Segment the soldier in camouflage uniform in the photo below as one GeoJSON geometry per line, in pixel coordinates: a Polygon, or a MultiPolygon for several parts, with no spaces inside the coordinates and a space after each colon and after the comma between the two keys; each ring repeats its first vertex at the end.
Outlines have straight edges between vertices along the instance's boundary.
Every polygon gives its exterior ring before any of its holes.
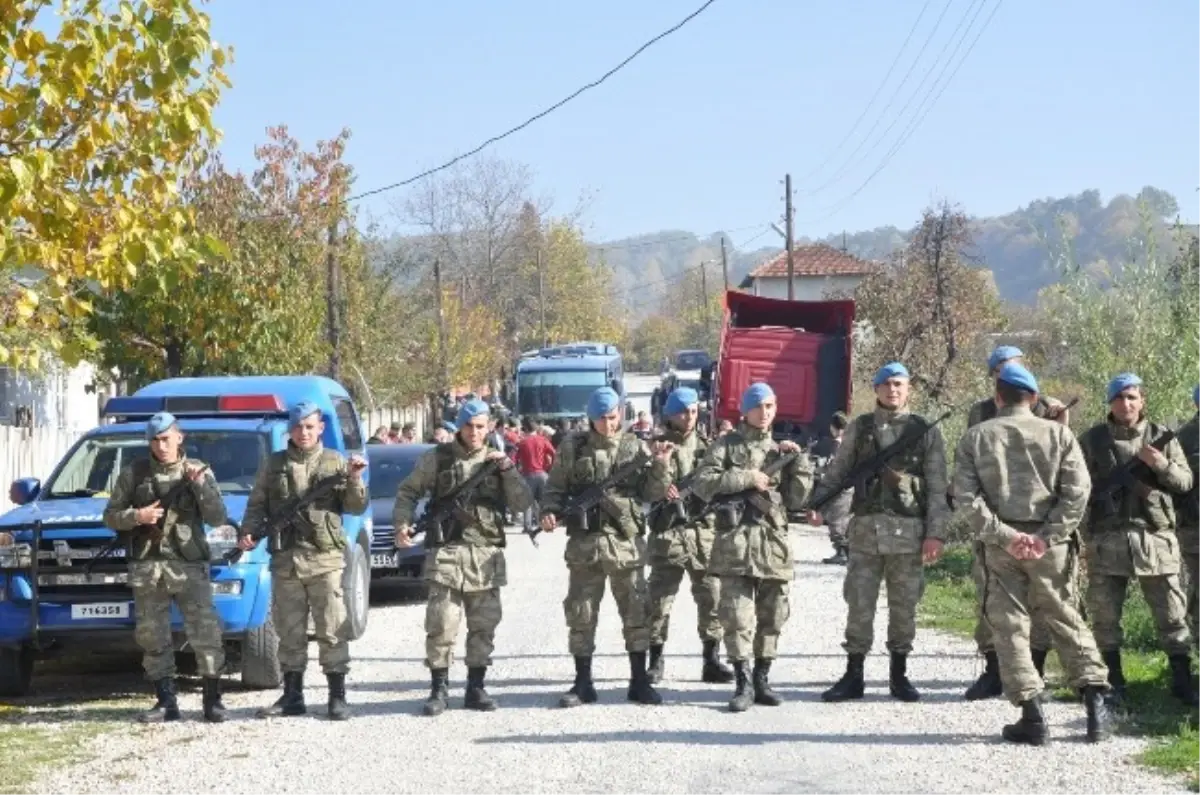
{"type": "Polygon", "coordinates": [[[1152,446],[1166,430],[1145,418],[1142,380],[1131,372],[1114,377],[1106,390],[1110,409],[1107,420],[1083,433],[1080,442],[1093,484],[1092,498],[1086,523],[1088,583],[1087,606],[1098,645],[1107,666],[1115,704],[1123,701],[1125,688],[1120,652],[1123,636],[1120,624],[1129,580],[1136,577],[1157,625],[1159,639],[1172,667],[1172,694],[1185,703],[1196,706],[1197,696],[1190,669],[1190,638],[1187,624],[1185,598],[1179,582],[1180,552],[1173,498],[1192,489],[1193,475],[1178,439],[1172,439],[1161,453],[1152,446]],[[1131,488],[1118,488],[1108,500],[1103,495],[1106,477],[1136,457],[1150,471],[1131,488]]]}
{"type": "Polygon", "coordinates": [[[714,442],[699,465],[692,490],[706,503],[721,495],[751,492],[753,496],[716,511],[716,537],[708,570],[721,578],[719,610],[728,657],[733,662],[736,687],[728,708],[736,713],[747,710],[752,703],[777,707],[783,700],[769,685],[769,672],[777,652],[778,638],[790,615],[790,586],[794,576],[787,511],[800,509],[811,491],[813,479],[809,460],[790,439],[777,444],[771,436],[776,407],[775,395],[767,383],[752,383],[741,400],[742,421],[737,429],[714,442]],[[765,472],[779,457],[796,452],[799,456],[772,475],[765,472]],[[746,667],[749,656],[754,655],[753,688],[746,667]]]}
{"type": "MultiPolygon", "coordinates": [[[[1176,498],[1176,512],[1178,520],[1178,537],[1186,571],[1187,616],[1194,643],[1199,636],[1197,630],[1197,616],[1200,606],[1198,595],[1200,580],[1200,412],[1178,430],[1178,439],[1192,472],[1193,481],[1191,490],[1176,498]]],[[[1193,390],[1193,404],[1200,408],[1200,385],[1193,390]]]]}
{"type": "MultiPolygon", "coordinates": [[[[671,607],[685,574],[689,577],[697,611],[698,631],[703,647],[702,681],[710,683],[727,683],[733,681],[733,672],[719,661],[718,647],[722,634],[718,611],[719,579],[707,570],[714,539],[712,519],[680,520],[676,507],[683,481],[691,475],[709,446],[697,430],[699,396],[692,388],[680,387],[669,394],[663,409],[667,430],[663,439],[655,442],[652,448],[655,457],[647,480],[647,499],[658,506],[651,514],[649,595],[650,599],[650,657],[649,674],[653,683],[663,676],[663,650],[668,634],[671,607]]],[[[693,507],[695,500],[684,495],[683,508],[693,507]]]]}
{"type": "MultiPolygon", "coordinates": [[[[1001,696],[1003,691],[990,625],[983,616],[982,597],[986,574],[982,561],[983,544],[977,541],[974,546],[972,574],[976,587],[978,613],[974,636],[979,652],[986,660],[985,669],[978,679],[967,690],[964,697],[968,700],[976,700],[1001,696]]],[[[1051,635],[1042,617],[1034,614],[1030,639],[1030,651],[1034,665],[1040,676],[1044,676],[1045,661],[1051,645],[1051,635]]],[[[1069,413],[1060,401],[1039,395],[1030,408],[1034,416],[1053,420],[1069,428],[1069,413]]],[[[1023,365],[1023,352],[1015,346],[998,346],[991,354],[988,360],[989,373],[994,379],[1004,365],[1009,362],[1023,365]]],[[[994,398],[990,397],[976,403],[971,407],[967,422],[968,428],[998,416],[998,408],[994,398]]],[[[1077,557],[1073,557],[1072,562],[1077,564],[1077,557]]],[[[1075,587],[1074,576],[1070,586],[1075,587]]]]}
{"type": "MultiPolygon", "coordinates": [[[[569,633],[569,649],[575,660],[575,682],[559,703],[563,708],[593,703],[598,699],[592,676],[595,630],[606,583],[610,584],[621,617],[630,665],[628,700],[646,704],[661,704],[661,698],[650,682],[647,670],[648,639],[646,586],[643,569],[645,561],[644,520],[640,503],[646,499],[646,467],[622,482],[612,486],[602,504],[590,511],[562,516],[568,532],[564,556],[569,572],[569,587],[563,606],[569,633]]],[[[541,508],[541,530],[552,533],[570,499],[608,479],[614,471],[641,456],[650,459],[646,445],[632,433],[621,429],[620,399],[615,391],[607,387],[596,390],[589,399],[587,407],[590,429],[566,436],[552,465],[541,508]]]]}
{"type": "Polygon", "coordinates": [[[1082,693],[1087,714],[1087,740],[1095,743],[1109,736],[1109,721],[1103,698],[1108,688],[1105,669],[1094,640],[1076,606],[1078,598],[1072,583],[1077,553],[1076,533],[1085,513],[1091,480],[1079,445],[1068,428],[1033,414],[1039,387],[1033,375],[1020,363],[1008,362],[997,373],[996,393],[997,417],[973,426],[962,437],[956,453],[955,489],[961,511],[983,548],[979,553],[985,567],[983,590],[985,618],[993,632],[1003,688],[1011,703],[1023,710],[1020,720],[1003,728],[1002,737],[1011,742],[1043,745],[1050,737],[1039,697],[1045,685],[1030,656],[1031,617],[1038,615],[1051,635],[1072,685],[1082,693]]]}
{"type": "Polygon", "coordinates": [[[427,531],[424,577],[430,588],[426,611],[426,664],[431,672],[431,693],[423,708],[424,714],[437,717],[447,709],[449,668],[464,612],[467,626],[466,653],[468,676],[464,707],[486,712],[496,709],[496,703],[485,690],[485,675],[491,663],[495,632],[502,618],[501,588],[507,585],[505,554],[505,509],[520,515],[532,502],[532,493],[510,459],[502,452],[491,450],[486,443],[489,409],[485,401],[472,400],[460,407],[454,439],[426,452],[398,488],[392,514],[398,549],[411,546],[413,516],[417,502],[428,493],[433,506],[458,490],[485,465],[495,461],[497,469],[461,500],[461,509],[439,531],[440,538],[431,539],[427,531]]]}
{"type": "Polygon", "coordinates": [[[226,510],[214,477],[203,462],[187,458],[182,448],[183,436],[172,414],[163,411],[151,417],[145,428],[151,455],[122,468],[102,516],[106,525],[128,540],[129,579],[135,603],[135,638],[143,653],[143,666],[147,680],[155,683],[157,702],[137,717],[144,723],[180,720],[175,677],[175,652],[172,642],[170,607],[173,600],[183,618],[188,643],[194,651],[203,684],[203,715],[211,723],[226,719],[219,686],[224,661],[222,630],[213,602],[209,565],[211,554],[203,525],[218,526],[227,523],[226,510]],[[171,504],[163,506],[160,501],[184,478],[190,483],[171,504]]]}
{"type": "Polygon", "coordinates": [[[259,711],[259,717],[302,715],[307,711],[303,693],[303,679],[308,660],[308,618],[312,615],[321,666],[328,682],[327,714],[332,720],[348,719],[344,681],[350,665],[343,586],[346,541],[342,523],[342,513],[361,514],[368,508],[367,491],[361,475],[367,464],[357,453],[346,460],[339,452],[325,448],[320,439],[326,425],[316,404],[304,399],[289,410],[289,442],[285,450],[273,453],[260,468],[246,507],[239,548],[252,549],[265,521],[290,497],[302,497],[314,484],[331,477],[347,475],[345,483],[313,503],[279,535],[278,544],[271,555],[273,621],[279,640],[278,657],[284,680],[284,693],[275,703],[259,711]]]}
{"type": "MultiPolygon", "coordinates": [[[[875,614],[881,582],[886,582],[889,612],[887,647],[890,653],[890,695],[907,703],[920,698],[907,676],[907,660],[916,634],[916,610],[923,588],[923,564],[935,562],[941,554],[947,513],[945,449],[940,429],[933,425],[910,448],[881,469],[879,474],[856,486],[849,529],[849,562],[843,590],[849,608],[844,645],[848,658],[846,674],[821,696],[830,703],[864,696],[863,664],[873,642],[875,614]]],[[[931,424],[924,418],[907,410],[910,384],[908,369],[895,361],[880,368],[873,380],[877,404],[874,412],[858,416],[848,429],[843,443],[822,477],[817,492],[841,487],[848,472],[858,464],[872,459],[880,450],[899,439],[911,422],[924,429],[931,424]]],[[[821,516],[813,514],[809,521],[820,524],[821,516]]]]}
{"type": "MultiPolygon", "coordinates": [[[[854,489],[847,488],[827,505],[822,515],[828,527],[830,542],[834,549],[834,555],[821,561],[825,564],[846,566],[848,562],[848,544],[847,532],[854,489]]],[[[814,454],[826,459],[825,463],[826,467],[844,440],[844,434],[849,422],[846,415],[839,411],[834,414],[830,427],[830,434],[828,441],[822,440],[814,450],[814,454]]]]}

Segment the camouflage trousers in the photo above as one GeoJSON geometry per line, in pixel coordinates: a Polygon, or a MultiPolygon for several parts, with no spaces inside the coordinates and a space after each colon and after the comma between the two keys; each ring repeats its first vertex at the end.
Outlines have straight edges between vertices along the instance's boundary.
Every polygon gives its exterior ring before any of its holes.
{"type": "Polygon", "coordinates": [[[214,606],[208,564],[170,561],[144,561],[131,564],[130,580],[134,598],[135,618],[135,639],[143,654],[143,666],[147,680],[153,681],[174,676],[176,672],[170,608],[173,601],[181,614],[188,643],[196,656],[198,673],[203,677],[219,677],[225,662],[221,623],[214,606]]]}
{"type": "Polygon", "coordinates": [[[923,566],[921,553],[873,554],[857,551],[851,547],[843,589],[843,593],[848,609],[844,648],[848,654],[868,654],[874,641],[874,623],[881,583],[886,583],[888,610],[887,648],[890,652],[907,655],[911,652],[916,633],[916,610],[923,591],[923,566]]]}
{"type": "MultiPolygon", "coordinates": [[[[1190,634],[1187,622],[1187,610],[1185,598],[1178,574],[1136,577],[1154,619],[1161,647],[1167,655],[1186,654],[1190,653],[1190,634]]],[[[1097,573],[1089,568],[1087,607],[1092,624],[1096,643],[1101,651],[1120,650],[1124,637],[1121,622],[1130,577],[1097,573]]]]}
{"type": "Polygon", "coordinates": [[[1095,686],[1107,689],[1107,670],[1099,654],[1096,642],[1077,608],[1078,595],[1072,583],[1076,556],[1065,542],[1051,546],[1038,560],[1018,560],[996,545],[987,545],[982,554],[986,571],[983,595],[985,616],[992,629],[1004,693],[1013,705],[1035,698],[1045,687],[1032,662],[1030,645],[1031,615],[1040,615],[1051,637],[1055,649],[1073,687],[1095,686]]]}
{"type": "Polygon", "coordinates": [[[836,548],[848,545],[848,529],[850,518],[850,509],[853,497],[853,490],[846,490],[827,505],[823,512],[823,516],[827,524],[830,542],[836,548]]]}
{"type": "MultiPolygon", "coordinates": [[[[571,538],[568,542],[568,564],[569,576],[568,593],[562,604],[568,631],[569,652],[574,656],[593,656],[595,649],[595,636],[601,604],[607,584],[611,584],[612,592],[622,623],[626,651],[646,651],[649,646],[649,630],[647,626],[647,588],[642,564],[630,565],[617,560],[612,556],[600,556],[583,563],[585,553],[577,556],[571,545],[583,546],[582,539],[571,538]]],[[[633,546],[628,542],[616,542],[606,538],[599,541],[633,546]]],[[[586,543],[596,543],[590,537],[586,543]]]]}
{"type": "Polygon", "coordinates": [[[720,579],[719,613],[728,657],[731,661],[744,661],[753,658],[774,659],[777,655],[778,638],[790,615],[790,581],[724,574],[720,579]]]}
{"type": "MultiPolygon", "coordinates": [[[[983,544],[977,541],[973,546],[974,554],[972,565],[972,576],[976,589],[976,611],[977,621],[974,633],[974,637],[980,656],[995,651],[992,629],[985,616],[983,606],[983,599],[987,574],[983,561],[985,554],[982,550],[983,544]]],[[[1052,647],[1052,637],[1045,620],[1040,614],[1034,613],[1031,617],[1031,626],[1029,642],[1031,649],[1048,652],[1052,647]]],[[[1071,556],[1075,566],[1068,584],[1075,594],[1078,565],[1077,556],[1071,556]]]]}
{"type": "Polygon", "coordinates": [[[720,595],[720,579],[701,570],[661,564],[651,566],[648,584],[650,607],[650,644],[655,645],[665,644],[668,637],[671,608],[686,572],[691,581],[691,592],[696,605],[698,635],[702,641],[721,641],[722,630],[718,607],[720,595]]]}
{"type": "Polygon", "coordinates": [[[293,572],[273,571],[273,617],[279,641],[279,661],[282,672],[304,672],[307,666],[308,656],[308,619],[311,611],[321,667],[324,673],[348,673],[350,659],[347,620],[342,581],[343,569],[339,568],[325,573],[302,577],[293,572]]]}
{"type": "Polygon", "coordinates": [[[1192,635],[1193,644],[1200,639],[1200,634],[1197,624],[1200,611],[1200,570],[1200,531],[1195,528],[1181,527],[1178,532],[1178,537],[1185,569],[1186,579],[1184,586],[1187,608],[1187,622],[1192,635]]]}
{"type": "Polygon", "coordinates": [[[494,647],[495,632],[502,619],[502,607],[499,587],[477,591],[466,591],[451,588],[436,582],[430,582],[425,621],[426,641],[426,665],[432,669],[449,669],[453,660],[453,651],[464,613],[466,617],[467,631],[465,646],[465,662],[468,667],[487,667],[492,664],[491,657],[494,647]]]}

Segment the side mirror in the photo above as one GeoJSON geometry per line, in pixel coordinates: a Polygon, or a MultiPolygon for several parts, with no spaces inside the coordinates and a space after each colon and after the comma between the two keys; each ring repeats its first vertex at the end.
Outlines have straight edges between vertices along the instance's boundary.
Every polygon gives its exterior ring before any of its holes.
{"type": "Polygon", "coordinates": [[[17,505],[24,505],[34,500],[40,492],[41,481],[36,478],[23,478],[14,481],[11,485],[9,495],[10,501],[17,505]]]}

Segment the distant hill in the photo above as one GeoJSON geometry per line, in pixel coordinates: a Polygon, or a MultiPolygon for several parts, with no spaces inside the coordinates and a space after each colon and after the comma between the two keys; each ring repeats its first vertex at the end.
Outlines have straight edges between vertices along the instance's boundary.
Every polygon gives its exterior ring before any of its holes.
{"type": "MultiPolygon", "coordinates": [[[[1003,298],[1018,303],[1033,304],[1038,290],[1059,280],[1059,259],[1067,239],[1076,263],[1087,266],[1102,262],[1115,263],[1127,258],[1131,238],[1141,232],[1143,207],[1152,223],[1160,251],[1175,252],[1172,230],[1179,209],[1176,199],[1166,191],[1146,186],[1135,196],[1120,194],[1105,204],[1096,189],[1059,199],[1040,199],[1005,215],[972,220],[976,251],[970,253],[980,266],[991,270],[1003,298]]],[[[592,245],[592,256],[609,264],[615,271],[618,291],[636,316],[650,312],[683,272],[706,260],[713,262],[707,273],[714,290],[720,283],[720,232],[702,238],[692,233],[670,230],[592,245]]],[[[867,259],[883,259],[905,244],[909,231],[890,226],[846,234],[843,241],[848,252],[867,259]]],[[[734,287],[754,267],[783,250],[779,245],[744,251],[732,251],[730,238],[725,235],[729,249],[729,279],[734,287]]],[[[816,240],[797,238],[797,245],[822,241],[841,248],[844,235],[840,232],[816,240]]]]}

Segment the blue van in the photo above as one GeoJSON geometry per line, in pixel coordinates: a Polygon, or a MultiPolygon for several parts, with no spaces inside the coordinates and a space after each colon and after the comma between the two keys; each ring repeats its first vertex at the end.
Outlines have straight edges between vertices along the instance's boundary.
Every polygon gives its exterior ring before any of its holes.
{"type": "MultiPolygon", "coordinates": [[[[35,659],[63,648],[133,641],[134,614],[124,547],[109,547],[115,534],[103,524],[102,513],[120,470],[131,461],[149,456],[144,421],[162,409],[177,416],[187,456],[207,462],[217,480],[231,525],[206,528],[211,552],[214,601],[224,632],[228,670],[240,671],[241,684],[252,689],[275,689],[281,680],[271,608],[271,576],[265,539],[230,566],[223,558],[236,544],[237,530],[260,466],[271,452],[285,449],[288,441],[287,407],[307,399],[319,406],[325,423],[322,444],[345,455],[364,452],[364,439],[356,406],[341,383],[319,376],[237,376],[166,379],[149,385],[131,395],[109,399],[102,412],[109,421],[82,435],[43,483],[32,477],[14,481],[11,492],[19,506],[0,516],[0,696],[20,696],[30,692],[35,659]],[[106,547],[112,550],[93,561],[106,547]]],[[[347,539],[344,590],[351,640],[361,637],[367,627],[372,521],[369,513],[342,516],[347,539]]],[[[181,672],[189,668],[181,616],[172,605],[172,623],[181,672]]]]}
{"type": "Polygon", "coordinates": [[[537,422],[553,422],[564,419],[572,420],[586,417],[586,407],[589,396],[598,388],[609,386],[617,392],[624,405],[624,421],[627,425],[634,417],[633,407],[626,399],[624,380],[623,358],[616,346],[604,343],[583,342],[542,349],[535,355],[527,355],[518,362],[515,372],[515,413],[537,422]]]}

